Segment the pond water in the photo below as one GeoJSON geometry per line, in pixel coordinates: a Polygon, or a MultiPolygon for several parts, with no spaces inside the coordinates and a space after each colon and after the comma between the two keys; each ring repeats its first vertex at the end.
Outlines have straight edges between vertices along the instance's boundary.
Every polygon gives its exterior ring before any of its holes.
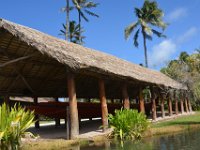
{"type": "Polygon", "coordinates": [[[136,142],[131,141],[127,141],[123,143],[123,148],[122,145],[121,146],[120,142],[112,141],[107,141],[100,143],[97,144],[99,145],[94,145],[96,144],[92,143],[87,146],[79,147],[81,146],[76,146],[73,148],[70,149],[73,150],[200,150],[200,130],[196,130],[194,131],[193,131],[170,135],[163,135],[150,138],[146,138],[140,141],[134,141],[136,142]]]}

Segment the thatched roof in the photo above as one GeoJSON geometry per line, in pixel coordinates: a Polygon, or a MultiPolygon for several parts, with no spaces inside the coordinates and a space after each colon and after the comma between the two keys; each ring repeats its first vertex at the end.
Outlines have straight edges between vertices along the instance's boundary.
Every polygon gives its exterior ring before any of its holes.
{"type": "MultiPolygon", "coordinates": [[[[73,71],[76,73],[82,73],[86,75],[101,76],[107,79],[118,80],[122,82],[127,81],[125,82],[145,83],[178,89],[186,89],[186,87],[163,74],[157,71],[151,70],[129,62],[105,53],[95,50],[91,49],[75,44],[67,42],[61,39],[56,38],[46,34],[30,28],[1,19],[0,22],[0,48],[5,49],[11,54],[9,55],[23,56],[26,54],[31,54],[35,55],[28,59],[29,61],[33,62],[33,60],[39,62],[45,69],[44,65],[49,64],[49,66],[60,67],[61,72],[56,75],[61,77],[65,71],[73,71]],[[45,61],[41,60],[45,59],[45,61]]],[[[3,63],[3,57],[4,56],[0,57],[0,62],[3,63]]],[[[28,69],[34,69],[30,65],[28,69]]],[[[26,60],[21,61],[26,63],[26,60]]],[[[48,75],[47,71],[45,75],[48,75]]],[[[43,70],[37,70],[40,71],[45,71],[43,70]]],[[[17,63],[20,64],[20,62],[17,63]]]]}

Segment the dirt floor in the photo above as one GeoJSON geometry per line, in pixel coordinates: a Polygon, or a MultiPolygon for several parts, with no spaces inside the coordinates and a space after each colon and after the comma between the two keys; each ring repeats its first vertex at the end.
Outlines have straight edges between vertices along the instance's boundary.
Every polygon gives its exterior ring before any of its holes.
{"type": "MultiPolygon", "coordinates": [[[[51,124],[46,123],[48,124],[42,124],[39,129],[34,128],[36,127],[32,127],[28,130],[35,135],[39,135],[39,138],[44,139],[66,139],[66,129],[64,123],[61,123],[61,126],[55,127],[55,124],[49,123],[51,124]]],[[[97,119],[99,120],[93,120],[81,121],[80,126],[80,134],[79,138],[87,138],[91,136],[91,137],[97,135],[106,134],[104,133],[103,133],[101,128],[100,128],[102,121],[101,123],[101,119],[97,119]]]]}
{"type": "MultiPolygon", "coordinates": [[[[29,129],[29,131],[35,135],[39,135],[39,139],[66,139],[67,135],[66,130],[66,128],[63,121],[61,124],[61,126],[57,127],[55,127],[55,123],[53,122],[49,123],[41,124],[40,128],[38,129],[37,130],[34,126],[29,129]]],[[[111,129],[104,133],[102,131],[101,127],[102,123],[101,119],[96,119],[98,120],[93,119],[95,120],[85,120],[80,122],[80,133],[79,138],[82,139],[88,139],[92,138],[96,136],[102,136],[109,134],[111,131],[111,129]]],[[[151,122],[157,122],[169,120],[174,119],[181,116],[193,114],[195,112],[190,113],[186,113],[177,115],[173,114],[172,116],[168,116],[167,112],[165,118],[162,118],[160,114],[158,112],[158,117],[156,121],[154,121],[151,119],[148,120],[151,122]]]]}

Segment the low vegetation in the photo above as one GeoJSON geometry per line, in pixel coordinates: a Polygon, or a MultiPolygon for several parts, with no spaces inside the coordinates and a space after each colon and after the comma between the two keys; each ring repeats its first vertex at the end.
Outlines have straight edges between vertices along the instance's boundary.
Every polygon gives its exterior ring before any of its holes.
{"type": "Polygon", "coordinates": [[[0,149],[3,150],[18,150],[20,147],[21,141],[21,137],[23,137],[25,135],[26,131],[31,125],[34,121],[34,112],[26,111],[25,109],[18,105],[16,105],[12,108],[8,108],[10,107],[5,104],[2,104],[4,105],[0,106],[0,149]]]}
{"type": "Polygon", "coordinates": [[[109,114],[109,116],[108,117],[110,126],[114,128],[113,135],[114,137],[118,137],[122,140],[127,139],[137,139],[141,138],[142,133],[148,128],[149,124],[147,120],[145,115],[142,113],[138,113],[138,111],[137,110],[133,110],[121,109],[122,110],[117,110],[115,111],[115,115],[109,114]]]}

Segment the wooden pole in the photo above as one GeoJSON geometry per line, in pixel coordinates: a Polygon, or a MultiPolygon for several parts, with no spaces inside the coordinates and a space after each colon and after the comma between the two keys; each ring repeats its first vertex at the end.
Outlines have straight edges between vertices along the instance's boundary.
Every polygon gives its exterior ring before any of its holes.
{"type": "MultiPolygon", "coordinates": [[[[57,127],[61,125],[60,122],[60,118],[55,118],[55,126],[57,127]]],[[[55,99],[56,102],[59,102],[59,100],[57,96],[55,99]]]]}
{"type": "Polygon", "coordinates": [[[122,93],[124,104],[124,109],[130,109],[130,105],[128,93],[127,88],[127,84],[125,83],[122,88],[122,93]]]}
{"type": "Polygon", "coordinates": [[[152,98],[152,119],[155,120],[156,120],[157,117],[156,106],[155,98],[152,98]]]}
{"type": "Polygon", "coordinates": [[[70,73],[69,73],[67,77],[67,85],[68,89],[69,103],[69,108],[70,124],[71,124],[70,127],[70,139],[76,139],[79,134],[79,126],[78,111],[77,104],[76,93],[75,84],[74,75],[70,73]]]}
{"type": "Polygon", "coordinates": [[[67,136],[67,140],[69,140],[71,136],[71,132],[70,131],[71,127],[70,124],[71,126],[70,119],[70,110],[68,105],[66,108],[66,114],[65,123],[67,136]]]}
{"type": "Polygon", "coordinates": [[[185,98],[184,101],[185,103],[186,113],[188,113],[188,107],[187,98],[185,98]]]}
{"type": "Polygon", "coordinates": [[[164,99],[165,101],[164,96],[165,95],[161,95],[161,108],[162,118],[165,118],[165,113],[164,104],[164,99]]]}
{"type": "Polygon", "coordinates": [[[105,90],[105,84],[103,79],[99,79],[99,93],[101,105],[102,113],[102,120],[103,132],[105,132],[107,130],[108,126],[108,111],[106,99],[105,90]]]}
{"type": "Polygon", "coordinates": [[[183,93],[182,90],[180,95],[182,96],[180,96],[181,100],[180,98],[181,110],[181,114],[185,113],[184,112],[184,108],[183,99],[184,95],[183,97],[183,93]]]}
{"type": "MultiPolygon", "coordinates": [[[[40,128],[39,119],[39,115],[37,114],[35,114],[35,120],[36,120],[35,124],[35,128],[38,129],[40,128]]],[[[37,105],[38,105],[38,97],[34,97],[34,104],[37,105]]]]}
{"type": "Polygon", "coordinates": [[[145,112],[144,99],[143,94],[143,90],[140,86],[139,97],[139,104],[140,112],[146,113],[145,112]]]}
{"type": "Polygon", "coordinates": [[[176,91],[174,91],[174,95],[175,103],[175,112],[177,116],[179,112],[178,107],[178,100],[176,96],[176,91]]]}
{"type": "Polygon", "coordinates": [[[156,107],[156,94],[152,86],[151,90],[151,94],[152,98],[151,97],[152,103],[152,119],[155,120],[156,120],[157,116],[156,107]]]}
{"type": "Polygon", "coordinates": [[[169,116],[172,116],[172,105],[171,96],[169,96],[168,101],[168,106],[169,116]]]}
{"type": "Polygon", "coordinates": [[[181,114],[185,113],[184,112],[183,100],[181,98],[180,102],[181,106],[181,114]]]}
{"type": "Polygon", "coordinates": [[[189,112],[192,112],[192,108],[190,100],[188,95],[187,94],[187,99],[189,108],[189,112]]]}

